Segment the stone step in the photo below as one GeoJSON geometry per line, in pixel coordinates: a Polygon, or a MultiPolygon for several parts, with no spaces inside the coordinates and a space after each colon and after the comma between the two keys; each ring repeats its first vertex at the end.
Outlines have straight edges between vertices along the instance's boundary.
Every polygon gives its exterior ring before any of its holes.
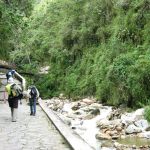
{"type": "Polygon", "coordinates": [[[0,79],[1,84],[4,86],[7,84],[7,80],[5,79],[0,79]]]}
{"type": "Polygon", "coordinates": [[[6,79],[6,75],[4,74],[0,74],[0,79],[6,79]]]}

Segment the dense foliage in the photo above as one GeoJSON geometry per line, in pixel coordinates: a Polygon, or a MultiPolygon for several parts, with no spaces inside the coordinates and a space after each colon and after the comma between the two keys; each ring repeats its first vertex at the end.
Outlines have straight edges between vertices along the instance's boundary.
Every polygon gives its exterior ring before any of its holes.
{"type": "Polygon", "coordinates": [[[24,19],[30,15],[31,13],[33,0],[0,0],[0,59],[4,59],[8,61],[9,57],[9,53],[10,53],[16,49],[18,49],[19,38],[18,37],[25,25],[25,23],[24,19]]]}
{"type": "Polygon", "coordinates": [[[93,1],[85,0],[46,0],[36,5],[36,6],[31,16],[28,20],[28,25],[21,34],[19,43],[20,49],[16,49],[12,55],[12,58],[19,64],[21,62],[26,64],[26,69],[31,69],[32,65],[49,65],[50,69],[49,73],[38,80],[38,84],[43,97],[55,96],[62,92],[67,96],[75,99],[80,97],[91,96],[95,96],[100,101],[104,103],[116,105],[124,103],[130,106],[140,106],[144,104],[147,104],[150,98],[150,17],[150,0],[91,0],[93,1]]]}

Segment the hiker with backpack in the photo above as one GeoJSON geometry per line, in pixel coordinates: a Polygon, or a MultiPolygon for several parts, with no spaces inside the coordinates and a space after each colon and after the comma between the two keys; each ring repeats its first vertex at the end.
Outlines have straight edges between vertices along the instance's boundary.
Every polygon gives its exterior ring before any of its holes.
{"type": "Polygon", "coordinates": [[[39,96],[39,92],[37,88],[35,87],[37,86],[31,86],[28,88],[28,92],[27,92],[29,97],[30,111],[30,115],[35,116],[36,114],[36,104],[39,96]]]}
{"type": "Polygon", "coordinates": [[[7,81],[8,83],[9,78],[13,78],[15,74],[15,70],[11,70],[13,69],[9,70],[6,74],[7,81]]]}
{"type": "Polygon", "coordinates": [[[19,85],[15,84],[13,78],[9,78],[8,81],[8,83],[5,88],[8,94],[8,100],[9,106],[11,110],[11,114],[12,122],[16,122],[17,120],[17,116],[18,104],[18,100],[22,99],[23,96],[21,87],[19,85]]]}

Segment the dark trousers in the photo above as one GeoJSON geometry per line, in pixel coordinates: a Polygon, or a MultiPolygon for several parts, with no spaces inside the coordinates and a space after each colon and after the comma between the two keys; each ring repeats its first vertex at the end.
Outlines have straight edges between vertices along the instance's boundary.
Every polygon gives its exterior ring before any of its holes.
{"type": "Polygon", "coordinates": [[[8,99],[9,107],[14,108],[18,108],[18,102],[19,98],[17,97],[10,97],[9,95],[8,99]]]}
{"type": "Polygon", "coordinates": [[[30,98],[29,101],[30,105],[30,109],[31,115],[35,115],[36,113],[36,97],[32,98],[30,98]]]}
{"type": "Polygon", "coordinates": [[[17,116],[18,104],[18,97],[13,97],[9,96],[8,99],[9,106],[11,110],[11,113],[12,121],[16,121],[17,120],[17,116]]]}

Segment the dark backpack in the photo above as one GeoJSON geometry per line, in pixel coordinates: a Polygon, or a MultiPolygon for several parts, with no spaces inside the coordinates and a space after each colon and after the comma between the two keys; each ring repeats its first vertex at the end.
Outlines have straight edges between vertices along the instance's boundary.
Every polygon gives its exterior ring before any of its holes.
{"type": "Polygon", "coordinates": [[[32,86],[30,94],[32,98],[35,97],[37,97],[37,93],[38,94],[36,89],[37,88],[33,87],[32,86]]]}
{"type": "Polygon", "coordinates": [[[11,94],[13,97],[17,97],[22,95],[22,90],[20,86],[14,83],[14,84],[11,85],[11,94]]]}

